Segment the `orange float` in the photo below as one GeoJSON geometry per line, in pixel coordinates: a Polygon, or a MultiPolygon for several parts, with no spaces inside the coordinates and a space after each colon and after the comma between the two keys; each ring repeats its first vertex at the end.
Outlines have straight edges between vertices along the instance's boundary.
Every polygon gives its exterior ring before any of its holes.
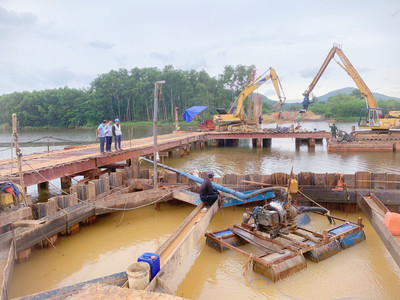
{"type": "Polygon", "coordinates": [[[400,235],[400,214],[391,212],[387,212],[384,219],[384,224],[393,235],[400,235]]]}

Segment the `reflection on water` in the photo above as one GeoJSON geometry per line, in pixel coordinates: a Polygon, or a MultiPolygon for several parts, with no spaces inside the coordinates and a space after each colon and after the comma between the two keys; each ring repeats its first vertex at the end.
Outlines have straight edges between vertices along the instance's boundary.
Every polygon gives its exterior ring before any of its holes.
{"type": "MultiPolygon", "coordinates": [[[[253,288],[265,286],[266,281],[253,281],[250,286],[250,280],[258,276],[254,274],[243,274],[247,259],[232,251],[228,251],[222,254],[206,246],[204,236],[199,240],[183,267],[174,274],[173,287],[177,295],[192,299],[286,299],[285,293],[297,299],[336,299],[340,298],[377,299],[397,299],[400,285],[400,271],[371,226],[364,217],[367,240],[319,264],[308,262],[307,269],[277,283],[270,283],[266,288],[253,288]]],[[[100,217],[94,226],[81,227],[79,233],[73,236],[59,238],[56,247],[64,256],[51,249],[35,249],[29,262],[15,265],[11,285],[11,296],[15,297],[86,280],[122,271],[142,253],[155,251],[194,208],[188,205],[175,205],[163,203],[160,211],[154,210],[154,206],[146,207],[123,214],[119,212],[100,217]]],[[[294,172],[309,171],[318,173],[335,172],[351,173],[362,171],[400,173],[400,153],[393,152],[377,153],[327,153],[325,144],[316,145],[315,150],[308,150],[307,146],[302,146],[296,151],[294,140],[289,139],[273,140],[271,149],[253,149],[249,140],[240,141],[239,147],[229,148],[208,148],[204,150],[194,149],[189,155],[182,158],[175,156],[165,160],[165,164],[185,171],[214,169],[219,176],[229,173],[244,174],[258,173],[269,174],[276,172],[289,173],[292,168],[294,172]]],[[[209,231],[221,230],[241,221],[244,209],[239,207],[230,207],[219,211],[208,228],[209,231]]],[[[95,141],[94,131],[65,131],[63,137],[70,139],[85,139],[95,141]]],[[[134,129],[134,137],[149,136],[152,132],[151,128],[134,129]]],[[[312,129],[329,129],[326,123],[305,123],[312,129]]],[[[327,224],[326,219],[314,215],[313,220],[315,225],[327,224]]],[[[345,215],[339,212],[340,216],[356,220],[360,214],[345,215]]],[[[161,127],[159,132],[168,133],[172,132],[172,127],[161,127]]],[[[338,127],[348,131],[351,125],[337,123],[338,127]]],[[[59,190],[50,188],[50,194],[58,194],[59,190]]],[[[29,153],[30,148],[23,148],[23,154],[29,153]]],[[[59,185],[59,181],[54,181],[54,185],[59,185]]],[[[124,137],[129,136],[125,130],[124,137]]],[[[31,132],[27,137],[33,138],[31,132]]],[[[38,136],[44,133],[34,133],[38,136]]],[[[262,125],[266,127],[275,125],[262,125]]],[[[148,165],[143,167],[153,168],[148,165]]]]}
{"type": "Polygon", "coordinates": [[[239,148],[235,147],[215,148],[210,147],[204,150],[193,150],[188,157],[182,159],[177,155],[172,158],[165,159],[165,164],[182,170],[188,172],[192,170],[201,170],[214,169],[218,175],[233,173],[242,174],[250,174],[254,173],[267,174],[278,172],[290,173],[292,167],[294,173],[303,172],[313,172],[317,173],[336,172],[351,174],[360,171],[400,173],[400,152],[386,152],[378,154],[374,152],[348,153],[328,153],[326,150],[326,145],[316,145],[315,150],[309,150],[307,146],[301,146],[299,150],[295,150],[295,141],[290,139],[278,139],[272,141],[272,145],[270,149],[258,149],[240,144],[239,148]]]}

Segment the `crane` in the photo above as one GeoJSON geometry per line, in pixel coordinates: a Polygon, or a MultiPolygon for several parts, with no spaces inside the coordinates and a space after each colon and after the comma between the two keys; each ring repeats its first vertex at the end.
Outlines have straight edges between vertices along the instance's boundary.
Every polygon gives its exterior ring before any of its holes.
{"type": "Polygon", "coordinates": [[[254,91],[270,79],[273,84],[279,100],[278,105],[282,106],[286,99],[281,83],[274,68],[271,67],[265,72],[257,78],[246,85],[244,89],[240,93],[227,113],[224,109],[217,109],[219,114],[213,116],[213,120],[216,125],[217,130],[224,131],[225,129],[234,128],[238,129],[240,126],[245,124],[247,117],[244,111],[244,104],[246,97],[250,95],[254,91]],[[269,72],[265,77],[264,75],[269,71],[269,72]]]}
{"type": "Polygon", "coordinates": [[[332,49],[331,49],[317,74],[305,92],[303,93],[304,99],[302,103],[304,109],[307,109],[310,103],[309,96],[331,60],[334,58],[336,53],[342,63],[336,61],[341,68],[346,71],[353,80],[361,93],[361,97],[365,100],[367,108],[363,109],[360,114],[358,125],[360,129],[370,129],[374,130],[387,131],[391,129],[400,129],[400,111],[390,111],[385,117],[383,114],[383,110],[379,106],[374,96],[354,67],[350,62],[343,52],[340,44],[334,44],[332,49]]]}

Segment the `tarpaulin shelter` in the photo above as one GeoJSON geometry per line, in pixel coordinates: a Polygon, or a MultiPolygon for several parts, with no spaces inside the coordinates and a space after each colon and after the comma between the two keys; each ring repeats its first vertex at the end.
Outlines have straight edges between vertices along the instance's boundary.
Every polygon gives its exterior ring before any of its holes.
{"type": "Polygon", "coordinates": [[[209,107],[207,106],[193,106],[187,109],[186,109],[183,115],[184,120],[187,122],[191,122],[197,115],[209,107]]]}

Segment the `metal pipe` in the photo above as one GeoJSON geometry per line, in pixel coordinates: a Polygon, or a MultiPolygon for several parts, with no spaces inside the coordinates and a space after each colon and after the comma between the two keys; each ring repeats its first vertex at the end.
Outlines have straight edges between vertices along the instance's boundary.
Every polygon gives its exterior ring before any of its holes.
{"type": "MultiPolygon", "coordinates": [[[[235,197],[240,200],[245,201],[258,195],[263,193],[270,192],[281,189],[281,187],[269,187],[257,190],[251,193],[249,193],[245,194],[235,190],[226,187],[213,182],[211,182],[214,188],[225,193],[227,193],[234,196],[235,197]]],[[[151,160],[144,157],[140,157],[139,159],[159,166],[163,168],[179,174],[180,175],[188,178],[200,184],[205,180],[203,179],[198,177],[190,174],[171,167],[165,165],[160,163],[156,163],[156,164],[151,160]]]]}
{"type": "MultiPolygon", "coordinates": [[[[151,160],[143,157],[140,157],[141,160],[157,165],[163,168],[179,174],[180,175],[189,178],[189,179],[201,184],[204,180],[204,179],[198,177],[171,167],[165,165],[160,163],[155,163],[151,160]]],[[[254,194],[253,193],[249,194],[245,194],[235,190],[233,190],[218,184],[212,182],[213,187],[222,192],[230,194],[234,196],[239,199],[244,201],[254,196],[254,194]],[[249,197],[248,195],[253,195],[249,197]]]]}

